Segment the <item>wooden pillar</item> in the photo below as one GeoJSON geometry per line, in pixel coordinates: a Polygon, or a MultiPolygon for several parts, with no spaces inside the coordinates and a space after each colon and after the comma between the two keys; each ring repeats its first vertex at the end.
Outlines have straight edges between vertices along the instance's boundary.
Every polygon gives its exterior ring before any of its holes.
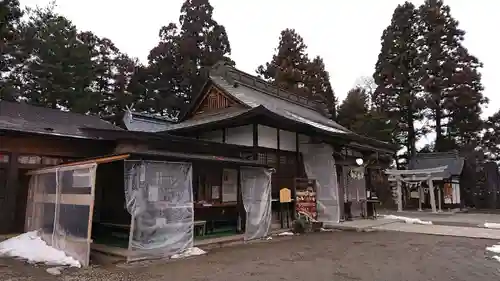
{"type": "Polygon", "coordinates": [[[258,149],[258,125],[257,123],[253,123],[252,126],[253,137],[252,135],[253,143],[253,154],[254,160],[259,160],[258,149]]]}
{"type": "Polygon", "coordinates": [[[428,182],[430,198],[431,208],[433,213],[436,213],[436,206],[434,190],[433,182],[432,178],[429,177],[428,182]]]}
{"type": "Polygon", "coordinates": [[[402,212],[403,211],[402,202],[402,194],[401,179],[399,176],[397,179],[397,204],[398,212],[402,212]]]}
{"type": "Polygon", "coordinates": [[[420,182],[418,189],[419,199],[418,197],[419,203],[418,211],[422,211],[422,202],[424,195],[423,190],[421,184],[420,182]]]}
{"type": "Polygon", "coordinates": [[[244,233],[245,229],[246,229],[246,211],[244,207],[243,199],[242,195],[241,176],[241,169],[239,166],[237,169],[237,204],[238,220],[238,224],[237,229],[238,233],[244,233]]]}
{"type": "Polygon", "coordinates": [[[441,189],[438,185],[437,189],[438,195],[438,212],[442,212],[442,200],[441,189]]]}
{"type": "Polygon", "coordinates": [[[0,213],[0,234],[11,234],[14,230],[15,226],[14,224],[16,208],[18,190],[19,186],[19,174],[18,153],[14,152],[10,154],[10,160],[7,171],[7,176],[6,189],[4,195],[4,200],[1,204],[0,213]]]}

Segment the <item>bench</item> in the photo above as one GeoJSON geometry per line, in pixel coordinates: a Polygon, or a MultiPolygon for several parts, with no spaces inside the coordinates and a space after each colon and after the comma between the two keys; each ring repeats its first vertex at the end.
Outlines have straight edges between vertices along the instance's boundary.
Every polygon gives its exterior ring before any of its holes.
{"type": "Polygon", "coordinates": [[[194,221],[194,228],[195,234],[198,233],[200,234],[200,236],[204,236],[206,233],[206,221],[202,220],[196,220],[198,221],[194,221]],[[198,232],[197,231],[198,229],[198,232]]]}

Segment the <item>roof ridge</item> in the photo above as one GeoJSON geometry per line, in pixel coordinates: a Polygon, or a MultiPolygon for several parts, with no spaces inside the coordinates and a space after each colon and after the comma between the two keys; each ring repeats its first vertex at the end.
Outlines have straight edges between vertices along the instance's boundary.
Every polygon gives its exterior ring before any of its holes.
{"type": "Polygon", "coordinates": [[[462,157],[458,151],[447,151],[445,152],[428,152],[418,153],[413,157],[416,158],[433,158],[438,156],[443,157],[461,158],[462,157]]]}
{"type": "Polygon", "coordinates": [[[220,61],[213,66],[211,72],[216,74],[222,77],[230,83],[235,82],[239,84],[242,84],[255,90],[257,90],[263,93],[298,105],[311,110],[317,111],[322,110],[326,113],[327,109],[323,104],[306,98],[296,93],[283,89],[278,86],[271,83],[259,77],[240,70],[224,61],[220,61]],[[245,76],[254,82],[250,84],[242,81],[242,76],[245,76]],[[240,79],[236,79],[236,77],[230,75],[230,72],[234,72],[238,77],[240,79]],[[264,84],[265,88],[258,87],[258,83],[264,84]],[[291,95],[297,99],[295,100],[290,98],[291,95]],[[284,95],[280,95],[280,93],[284,93],[284,95]],[[302,100],[303,102],[299,101],[302,100]]]}

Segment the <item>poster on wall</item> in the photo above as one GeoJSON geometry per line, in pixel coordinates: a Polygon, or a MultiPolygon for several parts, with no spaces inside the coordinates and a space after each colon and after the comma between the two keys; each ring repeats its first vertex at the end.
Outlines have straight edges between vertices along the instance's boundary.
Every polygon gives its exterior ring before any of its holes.
{"type": "Polygon", "coordinates": [[[315,180],[301,179],[296,179],[295,186],[295,200],[296,202],[295,207],[297,215],[303,215],[308,217],[314,220],[317,220],[317,213],[316,190],[316,184],[315,180]]]}
{"type": "Polygon", "coordinates": [[[220,186],[212,186],[212,189],[211,196],[212,194],[211,198],[214,199],[220,199],[220,194],[219,192],[220,186]]]}
{"type": "Polygon", "coordinates": [[[236,202],[237,200],[237,177],[238,173],[237,170],[231,169],[224,169],[223,171],[222,188],[222,201],[225,202],[236,202]]]}
{"type": "Polygon", "coordinates": [[[453,191],[451,183],[445,183],[444,186],[444,203],[446,204],[450,204],[452,203],[453,195],[453,191]]]}

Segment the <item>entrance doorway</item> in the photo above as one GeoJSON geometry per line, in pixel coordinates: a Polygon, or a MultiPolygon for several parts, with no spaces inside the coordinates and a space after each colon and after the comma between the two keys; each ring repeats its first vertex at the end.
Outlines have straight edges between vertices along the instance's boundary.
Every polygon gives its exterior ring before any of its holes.
{"type": "Polygon", "coordinates": [[[26,174],[30,169],[18,169],[18,183],[16,195],[16,205],[14,223],[12,231],[15,233],[24,233],[27,202],[28,193],[29,189],[29,184],[30,176],[26,174]]]}

